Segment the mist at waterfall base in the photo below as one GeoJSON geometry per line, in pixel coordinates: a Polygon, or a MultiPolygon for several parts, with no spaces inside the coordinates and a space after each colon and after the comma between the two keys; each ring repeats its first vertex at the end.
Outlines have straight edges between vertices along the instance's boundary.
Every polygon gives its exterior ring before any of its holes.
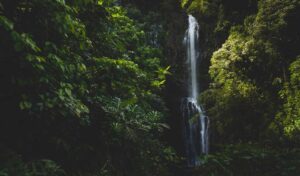
{"type": "Polygon", "coordinates": [[[209,119],[205,114],[197,100],[198,96],[198,79],[197,79],[199,59],[199,49],[198,45],[199,35],[199,25],[196,19],[191,15],[189,15],[188,18],[189,25],[184,38],[184,42],[187,52],[187,58],[186,67],[188,75],[187,85],[188,91],[188,96],[182,99],[181,109],[182,113],[183,121],[183,131],[184,143],[187,161],[187,166],[192,167],[197,166],[201,164],[199,157],[200,155],[207,154],[209,149],[208,136],[209,119]]]}

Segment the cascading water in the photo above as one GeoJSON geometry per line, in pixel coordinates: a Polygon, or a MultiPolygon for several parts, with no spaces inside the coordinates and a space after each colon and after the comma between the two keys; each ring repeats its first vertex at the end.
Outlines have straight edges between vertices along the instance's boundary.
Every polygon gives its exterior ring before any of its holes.
{"type": "Polygon", "coordinates": [[[199,25],[196,20],[191,14],[188,18],[189,26],[185,34],[184,42],[186,46],[187,52],[187,69],[189,74],[187,83],[188,85],[188,97],[184,98],[182,102],[183,124],[185,142],[185,146],[188,166],[191,167],[195,166],[200,165],[200,160],[197,158],[202,154],[208,154],[208,132],[209,120],[202,109],[197,100],[198,96],[198,85],[197,80],[199,51],[198,47],[199,31],[199,25]]]}

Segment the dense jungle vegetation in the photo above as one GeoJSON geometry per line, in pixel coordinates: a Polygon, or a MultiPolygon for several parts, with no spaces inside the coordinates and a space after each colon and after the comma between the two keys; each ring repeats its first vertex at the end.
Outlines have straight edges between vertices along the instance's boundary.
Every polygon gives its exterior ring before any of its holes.
{"type": "Polygon", "coordinates": [[[124,0],[0,0],[0,176],[178,176],[232,176],[296,176],[300,174],[300,0],[124,0]],[[185,84],[183,86],[185,54],[182,41],[187,24],[187,13],[193,14],[200,24],[200,57],[201,61],[199,77],[201,92],[199,99],[210,119],[210,155],[200,156],[202,164],[195,168],[186,168],[181,135],[179,103],[184,94],[185,84]]]}

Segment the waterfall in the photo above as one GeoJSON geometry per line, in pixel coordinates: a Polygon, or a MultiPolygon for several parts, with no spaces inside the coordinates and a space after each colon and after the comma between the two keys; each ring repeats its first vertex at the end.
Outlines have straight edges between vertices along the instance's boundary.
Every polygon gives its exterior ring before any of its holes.
{"type": "Polygon", "coordinates": [[[197,158],[202,154],[207,154],[209,149],[208,146],[208,135],[209,119],[205,114],[201,106],[198,102],[198,83],[197,78],[198,70],[199,62],[198,64],[199,54],[199,49],[198,45],[199,35],[199,25],[196,19],[191,15],[188,16],[189,25],[184,39],[184,43],[186,47],[187,53],[187,64],[188,78],[187,82],[188,92],[188,97],[184,98],[183,97],[181,110],[183,114],[183,133],[185,145],[188,166],[192,167],[200,164],[200,160],[197,158]]]}

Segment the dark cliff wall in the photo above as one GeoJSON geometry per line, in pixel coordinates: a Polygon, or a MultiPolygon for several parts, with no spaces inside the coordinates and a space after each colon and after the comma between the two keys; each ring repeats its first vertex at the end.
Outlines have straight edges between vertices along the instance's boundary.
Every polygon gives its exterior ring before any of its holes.
{"type": "MultiPolygon", "coordinates": [[[[181,0],[167,0],[151,2],[146,0],[123,0],[122,3],[127,4],[132,4],[142,10],[145,17],[150,15],[152,19],[152,23],[161,26],[161,30],[159,32],[158,44],[163,50],[163,61],[166,66],[170,66],[170,70],[171,74],[167,78],[166,85],[163,92],[164,92],[162,96],[164,97],[166,104],[169,113],[167,119],[170,129],[166,134],[165,139],[169,143],[175,148],[180,155],[184,154],[181,124],[181,117],[180,106],[182,97],[184,97],[186,93],[186,88],[184,82],[186,73],[185,72],[185,49],[182,42],[184,37],[185,31],[187,27],[187,15],[185,10],[181,6],[181,0]],[[156,14],[152,17],[151,14],[156,14]]],[[[148,24],[151,21],[147,21],[148,24]]]]}
{"type": "Polygon", "coordinates": [[[171,66],[171,74],[167,79],[165,93],[165,97],[168,108],[170,111],[170,115],[168,119],[171,129],[169,132],[168,137],[171,144],[176,148],[180,155],[184,154],[182,130],[182,117],[180,109],[182,97],[186,94],[186,88],[184,83],[185,73],[185,49],[183,45],[183,39],[187,25],[187,16],[181,7],[179,1],[170,9],[169,9],[171,13],[166,16],[168,20],[167,29],[168,33],[166,38],[165,49],[165,56],[166,54],[168,64],[171,66]]]}

